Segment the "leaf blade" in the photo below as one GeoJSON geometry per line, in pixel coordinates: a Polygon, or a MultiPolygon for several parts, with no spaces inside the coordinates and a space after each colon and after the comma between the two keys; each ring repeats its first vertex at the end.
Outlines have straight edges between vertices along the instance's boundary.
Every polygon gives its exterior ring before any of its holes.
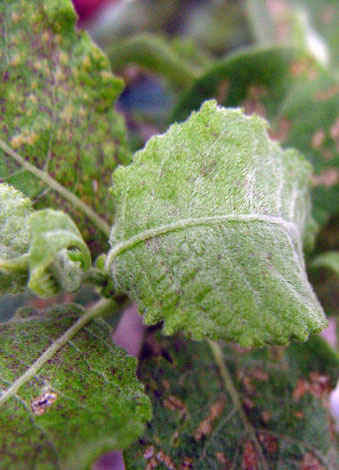
{"type": "Polygon", "coordinates": [[[310,331],[321,329],[325,324],[322,311],[306,278],[302,250],[302,240],[306,246],[315,232],[310,213],[308,190],[310,167],[299,155],[292,151],[283,152],[267,138],[264,122],[258,118],[247,118],[238,111],[217,108],[214,102],[207,102],[198,113],[193,113],[190,119],[181,125],[173,125],[167,133],[150,141],[144,150],[137,153],[131,166],[117,169],[113,177],[114,185],[112,190],[117,206],[117,221],[112,230],[111,240],[112,248],[107,263],[117,287],[127,292],[135,299],[148,325],[165,319],[165,332],[171,334],[181,328],[198,340],[205,337],[235,341],[247,346],[278,342],[284,344],[294,337],[305,340],[310,331]]]}
{"type": "MultiPolygon", "coordinates": [[[[1,26],[3,33],[0,40],[2,58],[0,72],[3,85],[1,92],[3,103],[3,120],[0,127],[0,138],[19,151],[28,161],[39,169],[54,176],[57,182],[76,195],[96,213],[107,221],[112,213],[112,202],[106,196],[105,186],[109,184],[111,172],[118,163],[128,162],[129,156],[126,143],[125,128],[122,119],[113,108],[114,102],[122,87],[122,82],[111,74],[107,58],[102,53],[90,40],[86,33],[74,30],[76,16],[69,0],[43,2],[36,0],[28,3],[6,2],[1,3],[1,26]]],[[[59,207],[61,203],[69,211],[73,207],[57,194],[46,192],[46,184],[26,171],[4,152],[0,151],[0,177],[30,197],[39,199],[38,207],[52,206],[59,207]]],[[[87,238],[96,232],[96,228],[85,222],[81,208],[77,207],[71,212],[87,238]]]]}
{"type": "MultiPolygon", "coordinates": [[[[150,418],[149,402],[142,392],[143,387],[135,379],[136,358],[127,358],[125,353],[109,341],[110,329],[104,322],[98,320],[89,324],[78,335],[68,338],[67,342],[36,370],[34,375],[27,379],[15,393],[1,402],[2,407],[1,420],[8,430],[8,434],[4,439],[3,456],[4,464],[12,465],[12,452],[7,453],[6,449],[15,448],[15,464],[17,469],[24,469],[27,461],[32,462],[33,468],[64,469],[87,468],[99,453],[109,449],[122,448],[135,439],[141,431],[145,422],[150,418]],[[22,432],[22,438],[12,441],[17,432],[22,432]]],[[[8,383],[17,380],[31,362],[53,345],[53,341],[66,331],[84,311],[78,306],[59,306],[48,314],[16,320],[2,325],[1,388],[8,388],[8,383]],[[16,355],[11,354],[14,339],[16,355]],[[30,347],[34,338],[35,348],[30,347]]]]}
{"type": "Polygon", "coordinates": [[[144,360],[141,366],[141,375],[153,403],[154,417],[138,445],[125,451],[127,470],[137,470],[149,465],[165,465],[180,468],[198,469],[241,468],[298,470],[309,461],[323,470],[331,470],[336,468],[335,444],[325,406],[326,400],[338,377],[338,357],[320,337],[313,337],[308,343],[291,345],[288,349],[272,348],[250,351],[231,346],[222,346],[222,360],[228,370],[231,386],[225,387],[220,378],[218,369],[207,343],[194,343],[180,336],[171,341],[159,335],[150,335],[147,341],[152,355],[144,360]],[[327,384],[315,392],[319,378],[327,384]],[[257,440],[261,448],[262,456],[253,443],[253,439],[257,440]],[[245,416],[241,417],[235,402],[237,401],[245,416]],[[235,401],[229,391],[232,387],[236,396],[235,401]],[[307,385],[303,391],[301,384],[307,385]]]}

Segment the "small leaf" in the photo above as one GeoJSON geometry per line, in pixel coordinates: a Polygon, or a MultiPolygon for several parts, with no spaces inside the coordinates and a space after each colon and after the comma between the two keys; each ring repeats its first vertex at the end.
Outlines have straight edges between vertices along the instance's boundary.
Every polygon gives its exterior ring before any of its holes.
{"type": "Polygon", "coordinates": [[[42,297],[51,297],[61,290],[70,292],[76,290],[81,284],[83,272],[88,269],[91,263],[90,253],[77,227],[67,214],[49,209],[34,212],[29,199],[25,198],[20,192],[4,183],[0,183],[0,289],[0,293],[15,293],[25,288],[29,277],[28,287],[36,294],[42,297]]]}
{"type": "Polygon", "coordinates": [[[30,200],[24,197],[20,192],[5,184],[0,184],[0,294],[10,293],[14,294],[23,290],[27,283],[27,262],[23,266],[12,260],[19,258],[27,252],[29,247],[28,224],[29,218],[33,211],[30,200]]]}
{"type": "Polygon", "coordinates": [[[294,344],[285,350],[281,348],[271,348],[248,351],[233,346],[223,348],[218,367],[207,344],[188,341],[180,336],[171,341],[159,335],[148,339],[149,350],[154,354],[141,363],[140,373],[153,404],[154,419],[148,426],[138,444],[125,451],[127,470],[139,470],[147,468],[203,470],[231,469],[246,470],[337,470],[338,456],[335,450],[335,440],[327,408],[329,394],[338,379],[339,363],[338,357],[320,337],[313,337],[305,344],[294,344]]]}
{"type": "MultiPolygon", "coordinates": [[[[91,41],[86,33],[75,29],[76,16],[70,0],[33,0],[28,2],[15,1],[0,2],[0,67],[2,119],[0,125],[0,138],[29,162],[58,181],[62,186],[76,195],[96,213],[107,221],[112,215],[113,205],[107,194],[111,173],[118,163],[128,162],[129,156],[126,145],[125,127],[122,118],[114,109],[114,102],[122,87],[122,82],[111,74],[108,60],[91,41]]],[[[0,152],[0,179],[14,186],[36,202],[37,209],[49,206],[70,210],[86,239],[91,239],[94,251],[98,251],[104,242],[93,223],[89,224],[82,211],[71,202],[65,200],[63,196],[50,190],[45,180],[39,179],[21,166],[3,148],[0,152]]]]}
{"type": "Polygon", "coordinates": [[[34,213],[30,218],[30,245],[29,258],[30,278],[28,286],[35,293],[41,297],[50,297],[56,294],[60,290],[72,292],[79,287],[82,279],[82,273],[88,269],[91,263],[91,259],[89,251],[78,229],[70,217],[60,211],[55,211],[51,209],[47,209],[34,213]]]}
{"type": "Polygon", "coordinates": [[[77,470],[90,469],[93,462],[101,453],[113,449],[123,449],[139,436],[151,414],[149,402],[143,391],[143,387],[136,379],[136,359],[129,356],[111,342],[111,331],[108,325],[100,320],[94,320],[73,337],[57,352],[37,365],[36,361],[50,347],[56,344],[59,339],[84,313],[80,307],[72,305],[55,307],[50,311],[1,324],[0,345],[0,387],[4,392],[14,382],[22,380],[20,388],[15,393],[0,397],[0,426],[7,431],[2,434],[1,467],[26,470],[28,462],[30,470],[77,470]],[[34,374],[28,381],[23,376],[34,363],[34,374]]]}
{"type": "Polygon", "coordinates": [[[266,123],[259,117],[248,118],[238,110],[225,110],[211,101],[206,103],[183,124],[173,125],[165,135],[151,139],[129,167],[121,167],[114,173],[112,193],[116,201],[117,213],[111,237],[112,249],[106,262],[117,288],[127,293],[135,300],[148,325],[164,320],[164,333],[171,334],[181,329],[198,339],[205,337],[235,341],[247,346],[269,343],[285,344],[293,338],[305,341],[310,333],[320,331],[326,324],[323,312],[306,277],[302,247],[302,242],[306,248],[314,236],[314,223],[310,216],[309,185],[311,168],[301,155],[292,150],[283,151],[266,135],[266,123]]]}

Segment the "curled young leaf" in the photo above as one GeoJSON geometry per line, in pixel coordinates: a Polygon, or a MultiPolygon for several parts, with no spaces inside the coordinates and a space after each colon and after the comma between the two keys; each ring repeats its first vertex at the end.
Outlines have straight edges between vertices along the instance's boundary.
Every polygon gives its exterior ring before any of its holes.
{"type": "Polygon", "coordinates": [[[89,268],[91,261],[89,250],[84,242],[78,229],[69,216],[60,211],[55,211],[51,209],[35,212],[30,218],[29,224],[30,238],[29,264],[30,270],[30,278],[28,286],[32,291],[41,297],[49,297],[56,294],[59,290],[72,291],[76,290],[79,286],[82,278],[83,271],[89,268]]]}
{"type": "Polygon", "coordinates": [[[307,279],[303,256],[303,246],[309,244],[314,234],[314,223],[310,215],[309,187],[311,168],[301,155],[292,150],[283,150],[267,137],[265,121],[257,116],[247,117],[241,111],[217,107],[214,100],[206,103],[183,124],[173,125],[166,134],[151,139],[143,150],[137,153],[132,164],[115,172],[112,191],[117,207],[116,221],[111,234],[112,249],[106,262],[117,287],[136,300],[147,324],[153,324],[164,320],[164,333],[171,334],[180,329],[198,339],[205,337],[235,341],[245,346],[262,345],[266,343],[285,344],[292,339],[306,340],[309,334],[321,330],[326,324],[323,311],[307,279]]]}
{"type": "Polygon", "coordinates": [[[91,260],[88,248],[75,224],[66,213],[50,209],[34,212],[29,199],[25,198],[20,192],[6,184],[0,184],[0,294],[15,293],[25,288],[28,281],[28,286],[33,292],[41,297],[49,297],[55,295],[59,290],[72,291],[77,289],[81,283],[83,272],[89,268],[91,260]]]}

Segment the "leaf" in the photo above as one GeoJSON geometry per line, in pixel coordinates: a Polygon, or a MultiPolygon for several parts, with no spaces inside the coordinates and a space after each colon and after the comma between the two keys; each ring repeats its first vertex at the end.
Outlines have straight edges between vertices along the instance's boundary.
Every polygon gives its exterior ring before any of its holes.
{"type": "Polygon", "coordinates": [[[35,212],[30,219],[30,244],[29,259],[30,279],[28,285],[32,291],[41,297],[50,297],[56,294],[60,290],[72,292],[80,286],[83,272],[87,270],[91,264],[91,258],[87,246],[84,242],[78,229],[72,220],[64,212],[49,209],[35,212]]]}
{"type": "Polygon", "coordinates": [[[199,108],[202,102],[210,98],[217,98],[218,102],[228,107],[242,106],[247,114],[257,113],[269,120],[272,129],[271,136],[281,141],[284,146],[297,148],[314,164],[315,174],[313,180],[314,188],[312,196],[314,203],[314,214],[317,220],[322,223],[326,221],[329,215],[339,213],[339,178],[338,129],[339,83],[336,77],[304,51],[293,48],[273,46],[264,48],[253,48],[232,55],[215,64],[201,76],[179,102],[171,120],[183,120],[193,110],[199,108]]]}
{"type": "Polygon", "coordinates": [[[148,426],[138,444],[125,451],[127,470],[137,470],[146,468],[204,470],[230,469],[253,470],[333,470],[337,468],[338,456],[335,452],[330,420],[326,405],[330,392],[338,378],[339,363],[337,354],[319,337],[313,337],[305,344],[294,344],[287,349],[273,348],[246,351],[233,346],[223,347],[218,367],[207,343],[195,343],[179,336],[173,340],[157,337],[149,337],[148,344],[152,355],[141,363],[141,377],[152,400],[154,419],[148,426]]]}
{"type": "Polygon", "coordinates": [[[339,251],[328,251],[313,258],[310,263],[310,267],[313,269],[320,268],[325,268],[331,270],[331,271],[339,276],[339,251]]]}
{"type": "Polygon", "coordinates": [[[315,233],[310,213],[308,188],[310,175],[310,165],[294,150],[283,151],[266,136],[266,122],[256,116],[249,118],[243,115],[240,110],[225,110],[212,101],[206,103],[183,124],[173,125],[165,135],[151,139],[143,151],[138,152],[131,166],[118,168],[114,174],[112,191],[117,207],[116,220],[111,236],[112,249],[106,262],[117,288],[125,292],[137,301],[139,311],[144,314],[145,324],[154,324],[164,319],[164,333],[171,334],[180,329],[199,339],[206,337],[238,342],[244,346],[261,345],[268,343],[286,344],[292,338],[306,340],[309,334],[321,330],[326,324],[322,310],[306,277],[301,242],[307,247],[315,233]]]}
{"type": "Polygon", "coordinates": [[[83,274],[90,266],[91,260],[89,251],[78,229],[69,216],[60,211],[55,211],[50,209],[34,212],[29,199],[25,198],[20,192],[4,183],[0,183],[0,292],[13,294],[25,288],[28,281],[28,287],[36,294],[42,297],[51,297],[61,290],[72,292],[80,286],[83,274]]]}
{"type": "Polygon", "coordinates": [[[101,453],[111,449],[121,449],[133,442],[142,431],[144,423],[151,418],[149,401],[143,392],[143,387],[136,379],[136,358],[127,356],[125,352],[111,342],[111,329],[103,320],[95,320],[83,328],[75,337],[71,336],[61,349],[43,360],[42,354],[57,343],[64,334],[84,312],[79,306],[70,305],[55,306],[51,311],[1,324],[0,388],[5,391],[10,385],[23,378],[33,363],[34,374],[22,381],[20,388],[11,394],[0,397],[0,426],[7,431],[2,434],[1,467],[26,470],[28,461],[31,470],[75,470],[90,469],[93,462],[101,453]],[[33,362],[40,358],[40,364],[33,362]]]}
{"type": "Polygon", "coordinates": [[[246,5],[250,20],[252,24],[255,35],[259,41],[265,42],[288,43],[295,45],[300,45],[308,47],[314,54],[328,61],[328,54],[334,66],[338,63],[338,42],[339,36],[335,21],[339,13],[338,2],[331,0],[287,0],[279,4],[275,4],[266,0],[247,0],[246,5]],[[329,55],[327,49],[331,50],[329,55]]]}
{"type": "MultiPolygon", "coordinates": [[[[52,176],[65,188],[76,195],[96,213],[110,222],[113,206],[105,188],[110,184],[111,173],[117,164],[130,160],[126,145],[125,128],[122,119],[114,109],[114,102],[122,87],[122,82],[111,74],[107,58],[91,41],[85,32],[76,31],[74,27],[76,16],[70,0],[35,0],[28,2],[10,1],[0,3],[0,69],[2,118],[0,124],[0,138],[46,175],[52,176]]],[[[102,248],[103,240],[96,227],[86,219],[82,211],[61,194],[48,189],[50,182],[46,179],[39,179],[21,166],[2,148],[0,152],[0,179],[14,186],[36,202],[37,209],[51,206],[71,211],[86,240],[92,240],[92,249],[96,252],[102,248]]]]}
{"type": "Polygon", "coordinates": [[[126,66],[132,63],[138,65],[142,68],[166,77],[172,83],[178,87],[188,86],[198,74],[198,69],[191,64],[176,51],[174,46],[168,43],[168,40],[161,36],[149,33],[141,33],[124,40],[116,41],[107,51],[113,70],[118,71],[122,66],[126,66]]]}
{"type": "Polygon", "coordinates": [[[33,211],[30,200],[24,197],[20,192],[5,184],[0,184],[0,294],[10,293],[13,294],[24,290],[27,282],[27,271],[19,269],[8,270],[2,265],[6,265],[8,261],[19,257],[27,252],[29,246],[28,225],[29,218],[33,211]]]}

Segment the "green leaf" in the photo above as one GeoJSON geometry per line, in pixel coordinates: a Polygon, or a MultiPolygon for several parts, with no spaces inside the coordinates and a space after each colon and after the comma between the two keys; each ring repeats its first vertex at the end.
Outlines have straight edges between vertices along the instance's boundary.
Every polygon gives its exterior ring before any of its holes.
{"type": "Polygon", "coordinates": [[[338,1],[332,0],[287,0],[279,4],[275,4],[266,0],[247,0],[246,5],[249,17],[255,35],[260,42],[265,42],[288,43],[295,46],[301,46],[306,47],[317,56],[325,61],[329,59],[334,66],[339,63],[338,45],[339,35],[336,25],[336,19],[339,13],[338,1]]]}
{"type": "Polygon", "coordinates": [[[33,214],[30,219],[30,243],[29,260],[30,278],[28,286],[35,293],[41,297],[50,297],[56,294],[60,290],[72,292],[80,286],[83,272],[89,268],[91,263],[91,259],[89,251],[78,229],[70,217],[60,211],[55,211],[50,209],[46,209],[33,214]]]}
{"type": "Polygon", "coordinates": [[[0,388],[5,392],[0,397],[0,426],[7,431],[2,433],[1,468],[26,470],[28,462],[30,470],[89,470],[94,460],[103,452],[113,449],[122,449],[135,440],[143,430],[143,425],[151,416],[149,401],[143,392],[143,387],[136,379],[136,359],[129,356],[111,342],[111,329],[103,320],[94,320],[74,336],[68,332],[85,314],[80,307],[72,305],[54,307],[51,311],[1,324],[0,388]],[[67,338],[60,347],[60,340],[66,333],[67,338]],[[55,348],[59,341],[59,349],[55,348]]]}
{"type": "Polygon", "coordinates": [[[28,286],[33,292],[41,297],[51,297],[61,290],[71,292],[77,289],[81,284],[83,273],[90,267],[91,259],[89,251],[77,227],[67,214],[49,209],[34,212],[29,199],[25,198],[20,192],[4,183],[0,183],[0,292],[13,294],[25,288],[28,280],[28,286]]]}
{"type": "Polygon", "coordinates": [[[141,33],[127,39],[118,41],[107,49],[107,53],[114,71],[117,71],[124,66],[128,66],[132,63],[152,72],[157,73],[165,77],[176,86],[183,87],[190,85],[194,79],[198,76],[198,69],[193,66],[178,53],[170,42],[161,36],[148,33],[141,33]]]}
{"type": "Polygon", "coordinates": [[[12,260],[24,255],[28,250],[29,245],[28,224],[29,217],[33,212],[30,200],[26,198],[18,191],[6,184],[0,184],[0,294],[10,293],[14,294],[23,290],[27,283],[27,270],[14,263],[14,266],[12,260]],[[12,265],[10,270],[8,264],[12,265]]]}
{"type": "Polygon", "coordinates": [[[324,222],[330,214],[339,214],[339,176],[338,132],[339,82],[335,76],[305,52],[294,48],[273,46],[265,48],[253,48],[232,55],[214,65],[194,83],[192,87],[180,100],[172,117],[175,121],[183,119],[193,110],[199,108],[202,102],[210,98],[217,98],[218,102],[228,107],[242,106],[247,114],[256,113],[268,119],[272,128],[271,135],[282,142],[283,146],[297,148],[311,161],[315,168],[313,199],[315,208],[314,213],[318,221],[324,222]]]}
{"type": "Polygon", "coordinates": [[[331,270],[331,271],[339,276],[339,251],[328,251],[313,258],[310,263],[310,268],[314,269],[319,268],[325,268],[331,270]]]}
{"type": "Polygon", "coordinates": [[[125,452],[127,470],[140,470],[144,468],[206,470],[233,469],[252,470],[299,470],[304,469],[335,470],[338,463],[329,415],[326,405],[328,397],[338,378],[339,363],[338,357],[320,337],[313,337],[305,344],[294,344],[287,349],[273,348],[245,351],[233,346],[221,349],[213,343],[214,356],[206,343],[197,343],[185,340],[180,336],[171,341],[165,338],[149,337],[149,349],[154,354],[141,364],[141,377],[152,400],[154,418],[138,443],[125,452]]]}
{"type": "Polygon", "coordinates": [[[311,168],[301,155],[292,150],[282,151],[277,144],[268,139],[265,121],[256,116],[250,118],[242,114],[240,110],[227,110],[210,101],[181,125],[173,125],[165,135],[151,139],[143,151],[138,152],[131,166],[118,168],[114,174],[112,193],[116,201],[117,213],[111,236],[112,249],[106,262],[117,287],[135,299],[146,323],[151,325],[164,320],[164,332],[170,335],[181,328],[198,340],[204,337],[236,341],[245,346],[273,343],[286,344],[292,337],[305,341],[310,333],[320,331],[326,324],[323,312],[306,277],[303,257],[302,242],[307,249],[314,235],[314,223],[310,216],[309,183],[311,168]]]}
{"type": "Polygon", "coordinates": [[[41,208],[48,206],[70,210],[86,239],[92,239],[92,248],[96,253],[104,242],[94,223],[88,223],[82,208],[86,203],[94,213],[110,222],[113,206],[106,189],[110,182],[110,174],[117,164],[128,161],[129,155],[126,146],[125,128],[122,119],[114,109],[114,102],[122,87],[122,82],[111,74],[108,60],[83,31],[77,31],[74,27],[76,16],[70,0],[34,0],[27,2],[15,1],[0,3],[0,67],[2,119],[0,125],[0,139],[9,145],[29,163],[41,170],[39,177],[19,162],[2,146],[0,150],[0,179],[14,186],[36,202],[36,207],[41,208]],[[82,205],[76,205],[67,195],[67,191],[82,199],[82,205]],[[63,192],[50,184],[51,175],[64,188],[63,192]]]}

